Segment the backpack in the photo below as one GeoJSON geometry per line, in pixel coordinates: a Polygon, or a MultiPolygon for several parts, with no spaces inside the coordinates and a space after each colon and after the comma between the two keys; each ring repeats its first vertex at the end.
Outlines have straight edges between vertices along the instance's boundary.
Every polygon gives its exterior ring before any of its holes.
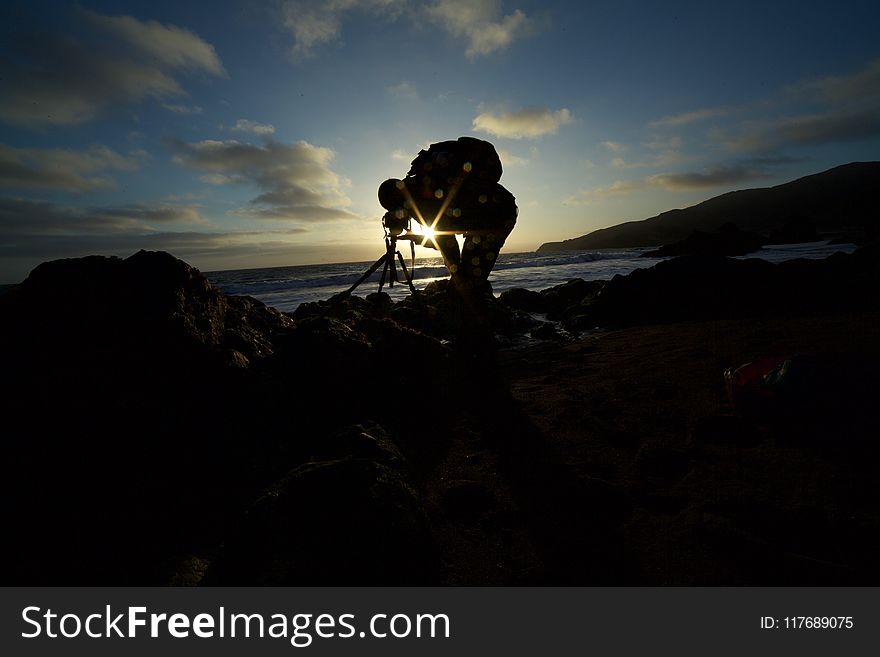
{"type": "Polygon", "coordinates": [[[418,179],[429,177],[440,186],[448,184],[463,174],[466,185],[475,187],[491,185],[498,182],[502,174],[502,166],[501,161],[492,143],[471,137],[461,137],[457,140],[445,141],[430,145],[427,150],[421,150],[412,162],[407,177],[418,179]]]}

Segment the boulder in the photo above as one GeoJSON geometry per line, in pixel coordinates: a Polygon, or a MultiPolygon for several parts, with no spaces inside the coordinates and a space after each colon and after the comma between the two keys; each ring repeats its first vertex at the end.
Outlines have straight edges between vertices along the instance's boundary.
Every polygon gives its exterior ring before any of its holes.
{"type": "Polygon", "coordinates": [[[547,309],[546,297],[538,292],[521,288],[514,288],[503,292],[499,295],[499,301],[509,308],[521,311],[535,313],[544,313],[547,309]]]}

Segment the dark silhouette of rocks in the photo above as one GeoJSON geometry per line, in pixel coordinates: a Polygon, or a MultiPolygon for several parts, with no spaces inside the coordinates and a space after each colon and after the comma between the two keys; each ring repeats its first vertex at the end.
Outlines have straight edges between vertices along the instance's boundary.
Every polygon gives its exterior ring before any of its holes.
{"type": "Polygon", "coordinates": [[[191,551],[219,545],[240,509],[285,472],[314,457],[341,461],[349,457],[366,459],[374,470],[391,467],[364,446],[327,438],[351,423],[394,414],[383,410],[389,396],[413,384],[414,372],[393,365],[399,349],[425,354],[436,366],[419,380],[443,377],[444,347],[436,340],[365,309],[371,302],[344,304],[334,313],[292,318],[249,298],[224,296],[195,269],[167,254],[141,252],[126,259],[95,257],[48,262],[36,268],[22,284],[0,298],[0,342],[5,373],[2,391],[5,444],[14,467],[9,484],[18,492],[16,504],[6,506],[7,525],[16,532],[14,581],[29,583],[143,583],[167,581],[191,551]]]}
{"type": "MultiPolygon", "coordinates": [[[[563,446],[549,447],[559,426],[588,424],[592,432],[624,418],[604,394],[594,399],[585,420],[581,402],[554,410],[548,434],[532,425],[504,382],[492,344],[469,339],[473,321],[443,280],[395,304],[385,293],[303,304],[291,315],[280,313],[251,298],[225,296],[196,270],[166,253],[140,252],[127,259],[94,257],[47,262],[0,298],[0,352],[5,368],[0,395],[11,496],[2,508],[10,568],[8,584],[432,584],[448,582],[641,582],[615,546],[620,533],[644,517],[644,506],[678,509],[678,492],[649,489],[655,479],[688,474],[695,452],[678,446],[644,445],[629,470],[639,482],[610,477],[610,465],[577,458],[570,462],[563,446]],[[476,565],[500,563],[497,578],[476,565]]],[[[880,285],[877,245],[818,261],[768,262],[703,256],[678,257],[609,281],[573,280],[540,292],[513,289],[487,302],[485,317],[500,340],[532,333],[558,361],[557,373],[574,371],[568,361],[591,351],[587,342],[556,347],[581,330],[673,320],[766,317],[877,310],[880,285]]],[[[708,445],[763,444],[752,425],[708,419],[695,424],[695,434],[708,445]]],[[[827,375],[839,391],[822,388],[820,397],[857,419],[851,425],[867,436],[866,397],[827,375]]],[[[639,444],[639,435],[613,434],[612,454],[639,444]]],[[[863,371],[850,367],[853,382],[865,380],[863,371]]]]}
{"type": "Polygon", "coordinates": [[[744,230],[768,236],[775,231],[781,231],[794,216],[813,224],[819,232],[831,238],[844,232],[851,239],[866,243],[877,238],[876,190],[880,185],[880,162],[863,162],[848,164],[773,187],[729,192],[685,209],[675,209],[641,221],[630,221],[561,242],[551,242],[540,245],[538,254],[584,249],[640,247],[670,244],[686,239],[694,230],[709,232],[726,223],[734,223],[744,230]]]}
{"type": "Polygon", "coordinates": [[[744,317],[812,312],[833,312],[845,309],[877,309],[880,278],[880,260],[877,244],[861,248],[849,255],[838,253],[823,260],[798,259],[775,264],[759,259],[740,260],[709,256],[684,256],[664,261],[650,268],[637,270],[626,276],[614,276],[596,296],[567,310],[568,316],[581,315],[581,322],[594,325],[619,325],[661,320],[718,317],[744,317]]]}
{"type": "Polygon", "coordinates": [[[761,249],[766,240],[763,236],[752,232],[740,230],[735,224],[724,224],[717,233],[707,233],[695,230],[685,239],[642,254],[643,257],[663,257],[689,255],[708,256],[736,256],[745,255],[761,249]]]}
{"type": "Polygon", "coordinates": [[[209,584],[229,585],[323,585],[329,582],[344,582],[350,585],[404,585],[437,580],[438,565],[427,516],[419,496],[398,469],[367,458],[346,458],[341,460],[308,462],[294,469],[273,485],[245,512],[237,527],[228,537],[207,575],[209,584]]]}

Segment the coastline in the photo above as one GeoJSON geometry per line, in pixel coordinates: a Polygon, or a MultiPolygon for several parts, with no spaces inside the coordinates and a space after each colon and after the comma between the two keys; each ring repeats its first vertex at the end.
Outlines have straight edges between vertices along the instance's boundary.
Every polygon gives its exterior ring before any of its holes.
{"type": "Polygon", "coordinates": [[[871,584],[880,578],[874,555],[880,542],[876,497],[877,418],[869,395],[880,362],[875,250],[820,261],[777,264],[682,258],[605,284],[576,281],[544,291],[501,295],[492,308],[496,328],[518,334],[537,331],[547,339],[531,347],[498,351],[467,338],[441,284],[397,304],[380,295],[307,304],[287,316],[246,297],[225,297],[197,271],[166,254],[142,252],[126,260],[97,258],[47,263],[0,303],[9,376],[2,393],[19,506],[6,512],[15,536],[13,584],[443,584],[684,585],[871,584]],[[724,371],[767,356],[793,357],[801,372],[757,406],[734,405],[726,387],[724,371]],[[531,322],[526,309],[539,307],[581,338],[570,338],[531,322]],[[646,294],[658,301],[621,314],[646,294]],[[419,367],[398,367],[403,356],[419,367]]]}

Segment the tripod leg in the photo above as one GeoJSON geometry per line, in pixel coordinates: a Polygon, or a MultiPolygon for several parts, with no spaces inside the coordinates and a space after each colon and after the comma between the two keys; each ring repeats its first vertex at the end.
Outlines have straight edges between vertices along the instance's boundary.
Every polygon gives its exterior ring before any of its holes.
{"type": "Polygon", "coordinates": [[[387,259],[387,254],[385,254],[376,261],[345,293],[347,295],[351,294],[355,289],[375,272],[387,259]]]}
{"type": "Polygon", "coordinates": [[[382,259],[384,262],[384,266],[378,289],[378,292],[381,293],[386,281],[386,276],[388,275],[389,267],[389,263],[387,253],[382,259]]]}
{"type": "Polygon", "coordinates": [[[405,264],[405,262],[399,250],[396,254],[400,262],[400,264],[404,273],[405,279],[413,295],[416,291],[413,283],[412,278],[405,264]]]}
{"type": "Polygon", "coordinates": [[[399,282],[395,264],[396,237],[390,237],[385,239],[386,247],[386,266],[386,271],[389,271],[389,287],[393,287],[395,282],[399,282]]]}

